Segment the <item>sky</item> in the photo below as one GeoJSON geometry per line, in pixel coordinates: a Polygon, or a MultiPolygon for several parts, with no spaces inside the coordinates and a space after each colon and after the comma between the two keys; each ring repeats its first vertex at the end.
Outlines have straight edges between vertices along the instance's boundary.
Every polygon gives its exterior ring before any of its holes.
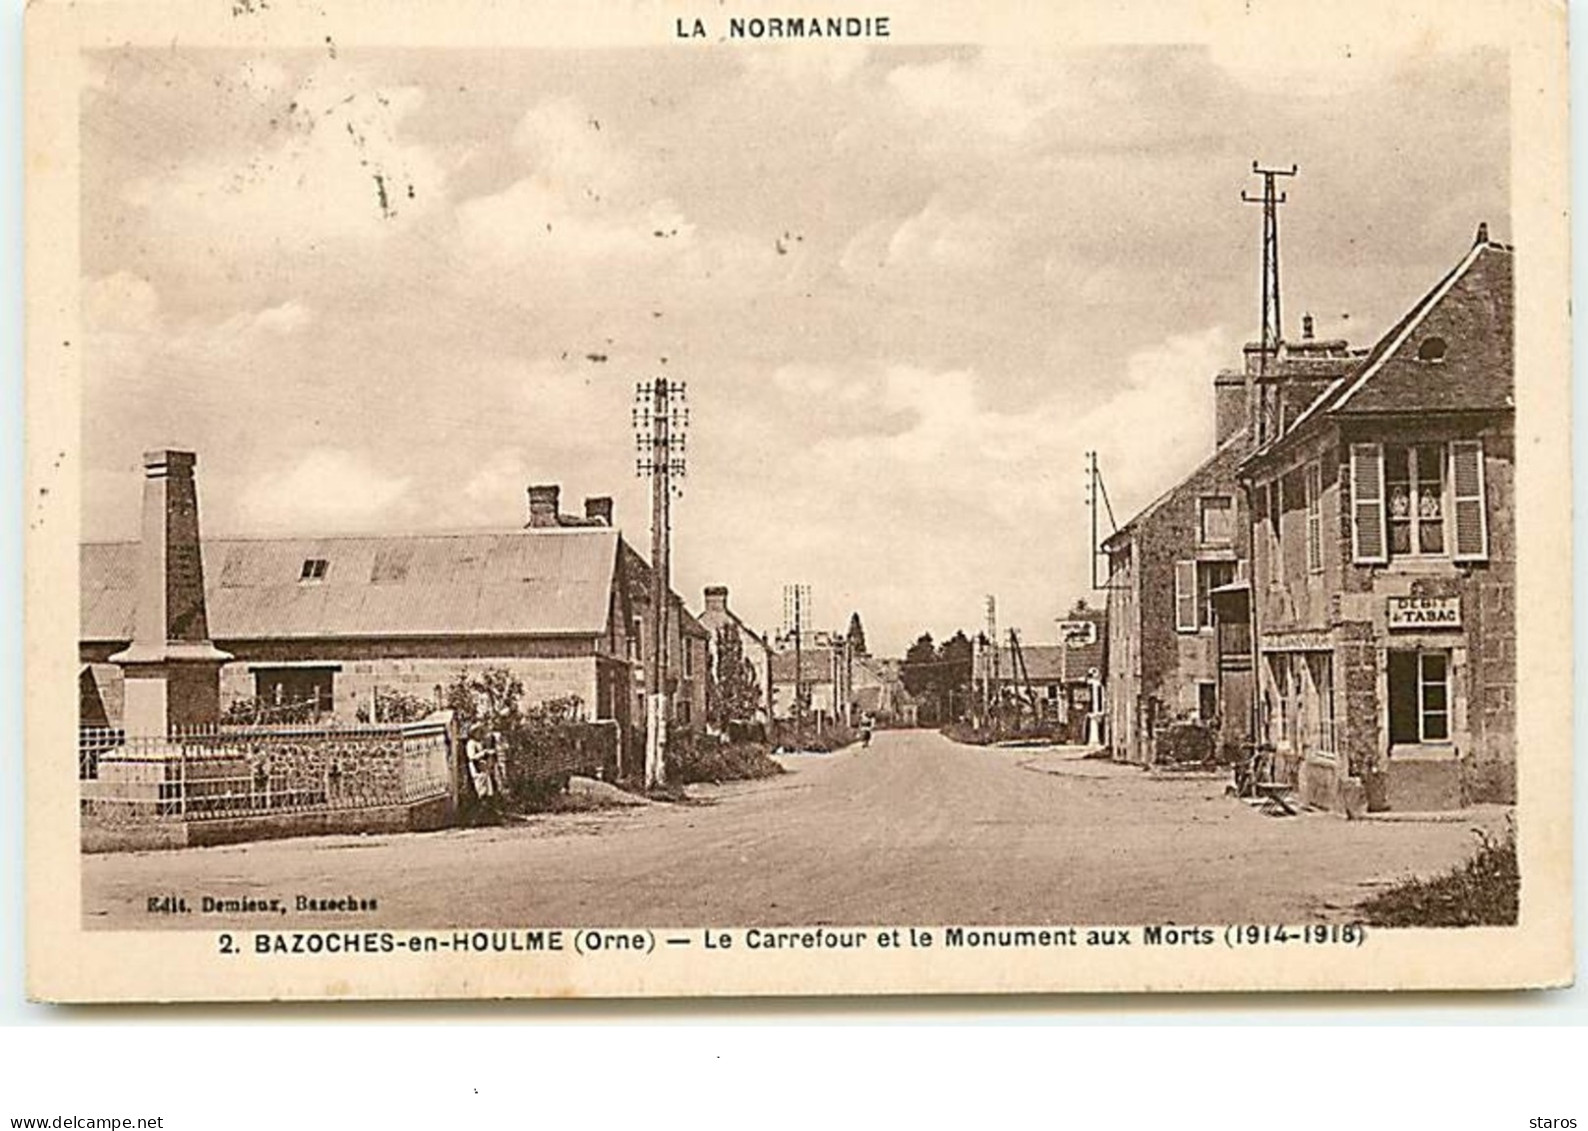
{"type": "Polygon", "coordinates": [[[1503,55],[1478,52],[1276,60],[1258,67],[1196,47],[1132,47],[1016,53],[1001,49],[792,44],[608,50],[222,50],[133,48],[90,53],[82,99],[83,539],[136,538],[142,450],[172,445],[197,451],[202,524],[206,535],[384,532],[522,526],[527,484],[559,482],[567,511],[590,495],[614,495],[618,526],[648,553],[648,485],[634,474],[634,382],[661,375],[687,382],[691,412],[684,493],[674,506],[674,587],[698,610],[703,585],[728,584],[733,607],[754,626],[778,626],[785,583],[810,585],[815,623],[840,628],[859,610],[873,651],[898,655],[921,631],[975,630],[988,593],[1028,643],[1057,640],[1056,619],[1090,590],[1085,453],[1095,449],[1120,523],[1212,451],[1212,380],[1259,328],[1260,210],[1240,203],[1253,163],[1300,166],[1280,215],[1286,332],[1311,311],[1320,333],[1367,346],[1467,251],[1479,221],[1509,240],[1508,78],[1503,55]]]}

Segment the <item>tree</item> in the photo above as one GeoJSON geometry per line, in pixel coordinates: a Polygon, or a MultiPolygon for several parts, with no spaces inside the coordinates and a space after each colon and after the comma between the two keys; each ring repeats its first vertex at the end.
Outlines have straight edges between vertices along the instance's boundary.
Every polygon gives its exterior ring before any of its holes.
{"type": "Polygon", "coordinates": [[[509,670],[494,667],[475,671],[463,670],[446,689],[444,697],[447,707],[455,712],[460,726],[465,730],[476,721],[497,729],[506,729],[518,720],[520,713],[519,705],[524,689],[522,683],[509,670]]]}
{"type": "Polygon", "coordinates": [[[974,648],[966,634],[961,629],[942,644],[938,651],[937,683],[939,692],[950,716],[957,714],[956,704],[961,711],[969,702],[969,689],[972,681],[974,648]]]}
{"type": "Polygon", "coordinates": [[[937,653],[931,633],[923,633],[907,650],[900,669],[900,677],[906,689],[913,695],[919,697],[931,695],[936,693],[935,677],[937,653]]]}
{"type": "Polygon", "coordinates": [[[847,632],[847,640],[851,651],[855,656],[868,656],[865,632],[858,611],[852,613],[847,632]]]}
{"type": "Polygon", "coordinates": [[[744,655],[742,638],[736,625],[725,623],[717,628],[712,668],[707,686],[708,698],[708,720],[717,731],[726,731],[730,723],[749,723],[753,720],[761,704],[761,690],[753,665],[744,655]]]}

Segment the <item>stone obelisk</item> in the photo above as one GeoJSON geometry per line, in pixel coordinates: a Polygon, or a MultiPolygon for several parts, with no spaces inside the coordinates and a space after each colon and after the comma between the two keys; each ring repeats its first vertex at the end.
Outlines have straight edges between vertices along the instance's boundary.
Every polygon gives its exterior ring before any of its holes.
{"type": "Polygon", "coordinates": [[[124,726],[127,737],[167,737],[172,729],[215,723],[219,716],[219,671],[232,656],[217,649],[209,639],[195,478],[196,457],[193,452],[165,449],[145,453],[134,637],[129,647],[109,658],[121,666],[124,678],[124,726]]]}

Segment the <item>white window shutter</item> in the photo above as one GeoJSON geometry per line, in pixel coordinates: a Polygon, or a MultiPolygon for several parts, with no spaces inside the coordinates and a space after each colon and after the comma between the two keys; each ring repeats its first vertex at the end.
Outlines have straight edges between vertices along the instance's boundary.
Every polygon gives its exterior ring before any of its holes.
{"type": "Polygon", "coordinates": [[[1453,559],[1460,561],[1480,561],[1488,558],[1488,540],[1483,448],[1481,441],[1453,441],[1450,446],[1452,505],[1454,520],[1453,559]]]}
{"type": "Polygon", "coordinates": [[[1195,632],[1198,626],[1196,562],[1192,560],[1183,560],[1175,562],[1175,591],[1176,631],[1184,633],[1195,632]]]}
{"type": "Polygon", "coordinates": [[[1352,538],[1354,561],[1361,563],[1382,563],[1388,561],[1386,529],[1383,447],[1376,443],[1350,444],[1352,538]]]}

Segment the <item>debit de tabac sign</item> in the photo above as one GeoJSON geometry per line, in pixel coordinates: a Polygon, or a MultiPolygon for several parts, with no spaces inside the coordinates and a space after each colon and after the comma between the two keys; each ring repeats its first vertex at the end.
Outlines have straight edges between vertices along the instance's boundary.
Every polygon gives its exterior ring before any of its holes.
{"type": "Polygon", "coordinates": [[[1460,597],[1388,597],[1387,616],[1389,630],[1443,628],[1458,629],[1462,626],[1460,597]]]}

